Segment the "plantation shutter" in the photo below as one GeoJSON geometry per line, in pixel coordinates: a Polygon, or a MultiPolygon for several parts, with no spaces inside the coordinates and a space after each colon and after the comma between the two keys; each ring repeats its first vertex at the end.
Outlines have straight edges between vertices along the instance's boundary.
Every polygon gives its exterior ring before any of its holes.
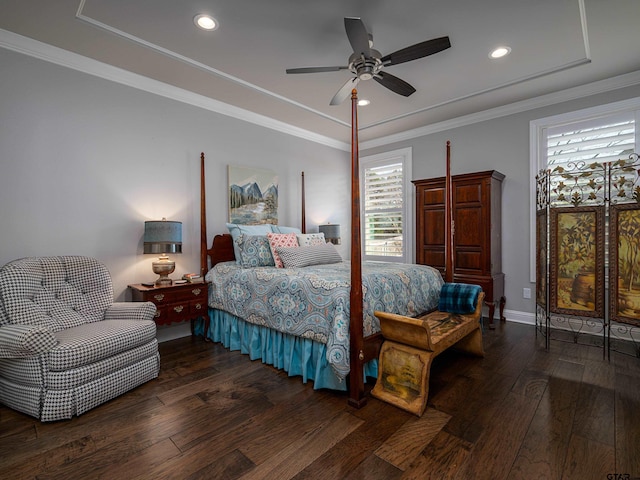
{"type": "Polygon", "coordinates": [[[588,164],[595,162],[607,162],[625,158],[635,150],[635,128],[634,111],[625,113],[613,115],[547,128],[547,168],[553,169],[559,165],[569,170],[574,165],[579,166],[580,162],[588,164]]]}
{"type": "Polygon", "coordinates": [[[404,253],[403,236],[403,199],[404,195],[403,188],[404,183],[403,170],[403,162],[368,167],[364,167],[364,250],[365,256],[376,257],[403,257],[404,253]]]}

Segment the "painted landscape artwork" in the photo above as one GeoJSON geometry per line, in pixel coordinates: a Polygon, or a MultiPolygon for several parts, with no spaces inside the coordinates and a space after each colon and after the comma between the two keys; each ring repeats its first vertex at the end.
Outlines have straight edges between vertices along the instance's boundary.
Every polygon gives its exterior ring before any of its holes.
{"type": "Polygon", "coordinates": [[[604,257],[603,253],[604,239],[604,212],[602,207],[579,207],[557,208],[552,210],[552,226],[551,233],[554,249],[551,260],[553,267],[551,282],[551,310],[555,312],[599,317],[603,316],[603,287],[604,257]]]}
{"type": "Polygon", "coordinates": [[[611,303],[612,311],[612,318],[618,322],[629,323],[640,326],[640,206],[636,204],[614,205],[611,210],[611,238],[615,239],[612,252],[612,278],[611,285],[614,299],[611,303]]]}
{"type": "Polygon", "coordinates": [[[229,191],[229,222],[239,224],[278,224],[278,177],[273,171],[260,169],[234,166],[228,165],[229,191]]]}

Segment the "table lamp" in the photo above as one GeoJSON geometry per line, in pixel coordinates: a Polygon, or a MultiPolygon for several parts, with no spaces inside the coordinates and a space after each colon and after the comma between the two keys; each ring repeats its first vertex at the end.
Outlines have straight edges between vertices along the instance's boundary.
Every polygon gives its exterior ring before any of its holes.
{"type": "Polygon", "coordinates": [[[324,233],[325,240],[335,245],[341,245],[340,230],[340,224],[327,224],[325,225],[319,225],[318,229],[320,233],[324,233]]]}
{"type": "Polygon", "coordinates": [[[167,276],[175,271],[175,261],[170,260],[167,253],[182,253],[182,239],[181,222],[167,221],[164,217],[161,221],[145,221],[144,241],[144,254],[160,254],[159,259],[152,263],[153,272],[159,276],[155,283],[156,286],[163,286],[172,285],[172,280],[167,276]]]}

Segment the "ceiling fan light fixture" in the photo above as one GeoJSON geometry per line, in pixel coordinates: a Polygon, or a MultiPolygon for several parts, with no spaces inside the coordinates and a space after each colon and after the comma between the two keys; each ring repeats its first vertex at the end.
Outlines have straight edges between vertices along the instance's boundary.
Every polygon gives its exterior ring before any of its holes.
{"type": "Polygon", "coordinates": [[[507,55],[511,52],[511,48],[507,46],[500,46],[491,51],[489,55],[490,58],[495,59],[501,58],[507,55]]]}
{"type": "Polygon", "coordinates": [[[212,31],[217,29],[219,25],[216,19],[206,14],[199,14],[194,17],[194,24],[199,28],[208,31],[212,31]]]}

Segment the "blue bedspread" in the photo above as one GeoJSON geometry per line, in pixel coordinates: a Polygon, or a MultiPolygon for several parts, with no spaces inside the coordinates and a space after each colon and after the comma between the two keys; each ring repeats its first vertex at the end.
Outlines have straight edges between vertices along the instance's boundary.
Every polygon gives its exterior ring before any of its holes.
{"type": "MultiPolygon", "coordinates": [[[[349,372],[349,328],[350,266],[349,262],[292,269],[280,269],[273,267],[242,268],[234,262],[224,262],[215,266],[206,274],[206,280],[211,283],[209,302],[211,308],[223,310],[254,324],[266,326],[289,334],[314,340],[327,345],[327,360],[340,378],[344,378],[349,372]]],[[[444,282],[439,272],[431,266],[374,262],[364,262],[362,268],[364,304],[363,308],[364,336],[379,332],[379,323],[373,312],[377,310],[409,316],[414,316],[437,307],[440,290],[444,282]]]]}

